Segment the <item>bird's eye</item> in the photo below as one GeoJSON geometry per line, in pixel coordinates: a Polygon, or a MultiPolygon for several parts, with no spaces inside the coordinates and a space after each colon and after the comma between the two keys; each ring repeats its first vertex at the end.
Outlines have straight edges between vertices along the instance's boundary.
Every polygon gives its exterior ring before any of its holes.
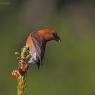
{"type": "Polygon", "coordinates": [[[56,37],[57,35],[57,33],[53,33],[53,36],[56,37]]]}

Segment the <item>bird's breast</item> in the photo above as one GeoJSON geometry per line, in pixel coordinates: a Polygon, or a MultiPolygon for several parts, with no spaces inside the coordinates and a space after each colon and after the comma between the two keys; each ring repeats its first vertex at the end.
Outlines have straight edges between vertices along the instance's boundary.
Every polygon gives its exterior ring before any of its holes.
{"type": "Polygon", "coordinates": [[[28,63],[35,64],[37,60],[37,53],[35,48],[32,48],[31,52],[30,50],[29,53],[31,56],[30,61],[29,59],[28,63]]]}

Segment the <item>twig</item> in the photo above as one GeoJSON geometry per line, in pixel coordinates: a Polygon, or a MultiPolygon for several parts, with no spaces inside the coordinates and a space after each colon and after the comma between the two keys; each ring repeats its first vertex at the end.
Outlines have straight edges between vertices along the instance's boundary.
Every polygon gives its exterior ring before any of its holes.
{"type": "Polygon", "coordinates": [[[17,87],[17,95],[25,95],[25,89],[26,79],[26,75],[29,67],[28,60],[29,60],[31,56],[30,56],[28,51],[28,47],[24,46],[26,47],[22,48],[21,53],[17,52],[14,53],[17,55],[18,65],[18,69],[17,70],[13,70],[12,75],[15,79],[16,78],[18,84],[17,87]]]}

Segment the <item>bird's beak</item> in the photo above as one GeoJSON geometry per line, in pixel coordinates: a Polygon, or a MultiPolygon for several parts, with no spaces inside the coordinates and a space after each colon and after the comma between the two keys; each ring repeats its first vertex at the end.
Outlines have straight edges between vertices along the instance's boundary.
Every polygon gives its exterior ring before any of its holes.
{"type": "Polygon", "coordinates": [[[57,33],[55,33],[54,36],[54,40],[58,42],[61,42],[61,40],[57,33]]]}

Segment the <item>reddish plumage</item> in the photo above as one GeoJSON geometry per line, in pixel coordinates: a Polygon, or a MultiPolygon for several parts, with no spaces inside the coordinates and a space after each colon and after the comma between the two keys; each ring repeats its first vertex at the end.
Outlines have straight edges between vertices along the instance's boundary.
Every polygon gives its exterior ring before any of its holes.
{"type": "Polygon", "coordinates": [[[30,33],[28,37],[27,36],[26,45],[29,49],[29,53],[31,54],[31,58],[29,62],[29,63],[33,63],[31,64],[36,63],[38,67],[38,69],[42,61],[44,55],[46,44],[48,41],[54,40],[59,41],[60,39],[56,32],[55,31],[55,30],[47,28],[43,29],[42,29],[36,32],[30,33]]]}

